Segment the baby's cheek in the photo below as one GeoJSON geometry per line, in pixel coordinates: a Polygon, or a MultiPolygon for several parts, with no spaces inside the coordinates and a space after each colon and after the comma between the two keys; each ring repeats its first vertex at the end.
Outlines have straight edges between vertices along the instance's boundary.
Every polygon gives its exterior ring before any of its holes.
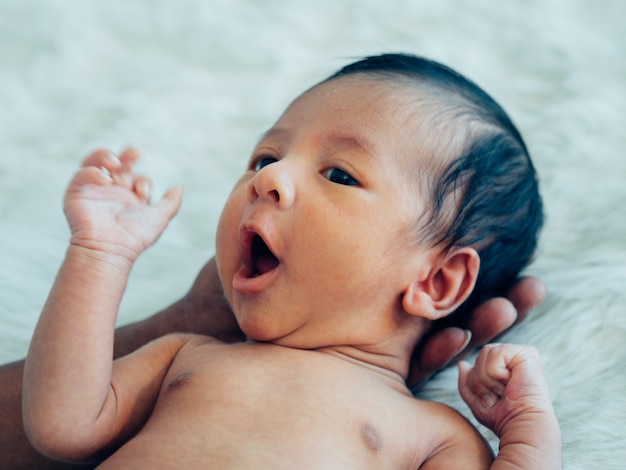
{"type": "Polygon", "coordinates": [[[218,273],[224,284],[225,282],[225,277],[232,276],[234,267],[237,262],[235,257],[239,251],[239,237],[238,233],[239,219],[234,209],[227,203],[220,217],[217,228],[216,235],[216,258],[218,273]]]}

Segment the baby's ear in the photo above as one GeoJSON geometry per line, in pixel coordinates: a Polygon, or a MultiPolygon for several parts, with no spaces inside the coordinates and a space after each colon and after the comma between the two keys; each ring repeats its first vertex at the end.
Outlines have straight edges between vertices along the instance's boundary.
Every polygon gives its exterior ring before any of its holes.
{"type": "Polygon", "coordinates": [[[474,287],[478,274],[480,263],[479,255],[473,248],[467,247],[454,248],[437,259],[433,264],[431,269],[423,279],[419,279],[408,286],[403,295],[402,304],[405,311],[411,315],[417,316],[432,320],[444,317],[456,309],[462,302],[468,298],[474,287]]]}

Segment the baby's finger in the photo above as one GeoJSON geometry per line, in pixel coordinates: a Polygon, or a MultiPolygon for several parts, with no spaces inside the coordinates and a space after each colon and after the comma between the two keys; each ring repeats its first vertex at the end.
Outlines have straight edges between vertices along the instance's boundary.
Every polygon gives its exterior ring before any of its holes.
{"type": "Polygon", "coordinates": [[[119,155],[120,166],[116,171],[111,174],[116,184],[133,190],[135,178],[133,174],[134,165],[140,156],[140,153],[136,150],[132,148],[127,148],[119,155]]]}
{"type": "Polygon", "coordinates": [[[475,372],[470,364],[465,361],[460,361],[458,364],[458,386],[460,394],[464,401],[471,407],[477,406],[480,402],[479,390],[477,390],[477,383],[475,379],[475,372]]]}
{"type": "Polygon", "coordinates": [[[460,361],[458,366],[459,374],[459,381],[458,385],[460,394],[464,400],[473,410],[478,409],[489,409],[496,404],[501,395],[495,392],[492,388],[485,384],[479,375],[479,371],[476,366],[472,368],[470,364],[464,361],[460,361]]]}
{"type": "Polygon", "coordinates": [[[485,390],[489,390],[499,396],[503,395],[506,384],[510,377],[510,373],[502,356],[498,354],[497,345],[489,345],[483,347],[476,361],[475,367],[477,379],[485,390]]]}
{"type": "Polygon", "coordinates": [[[99,168],[94,166],[88,166],[80,169],[75,175],[71,182],[71,186],[84,186],[88,184],[104,185],[112,183],[112,179],[109,175],[104,172],[99,168]]]}
{"type": "Polygon", "coordinates": [[[130,147],[123,150],[119,156],[119,158],[125,170],[131,170],[136,162],[140,157],[140,152],[132,147],[130,147]]]}
{"type": "Polygon", "coordinates": [[[468,362],[464,361],[459,361],[458,365],[458,387],[461,395],[463,399],[467,402],[474,393],[473,392],[469,385],[469,376],[472,366],[468,362]]]}
{"type": "Polygon", "coordinates": [[[485,346],[481,352],[481,356],[483,357],[485,373],[492,379],[500,383],[505,384],[508,382],[511,374],[508,364],[510,358],[508,353],[509,345],[494,343],[485,346]]]}
{"type": "Polygon", "coordinates": [[[98,149],[90,154],[82,163],[81,167],[94,167],[107,170],[110,173],[118,171],[122,168],[122,164],[118,158],[110,151],[106,149],[98,149]]]}
{"type": "Polygon", "coordinates": [[[139,175],[135,178],[133,187],[134,191],[139,198],[147,202],[150,202],[151,196],[152,186],[152,182],[150,178],[143,175],[139,175]]]}

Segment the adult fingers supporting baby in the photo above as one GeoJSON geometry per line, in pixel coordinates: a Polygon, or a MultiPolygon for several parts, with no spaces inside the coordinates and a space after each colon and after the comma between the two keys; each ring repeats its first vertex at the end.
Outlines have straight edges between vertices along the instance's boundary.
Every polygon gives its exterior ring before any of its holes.
{"type": "Polygon", "coordinates": [[[529,311],[538,306],[545,298],[547,291],[546,285],[538,278],[529,276],[521,278],[511,289],[507,296],[519,314],[515,323],[519,323],[525,319],[529,311]]]}
{"type": "Polygon", "coordinates": [[[505,297],[492,298],[477,307],[472,314],[468,327],[472,332],[472,340],[468,346],[470,350],[488,343],[500,336],[513,326],[523,321],[526,317],[529,311],[538,306],[544,299],[546,292],[545,284],[536,277],[523,277],[518,280],[505,297]]]}
{"type": "Polygon", "coordinates": [[[502,297],[498,297],[487,300],[475,309],[469,321],[468,327],[472,332],[472,339],[467,348],[472,350],[479,346],[486,344],[506,331],[517,322],[518,313],[514,305],[507,299],[502,297]]]}
{"type": "Polygon", "coordinates": [[[468,324],[468,330],[464,330],[454,327],[448,327],[434,332],[424,339],[414,355],[407,381],[412,388],[417,388],[436,372],[450,364],[454,363],[469,354],[478,347],[488,343],[501,335],[513,326],[526,318],[528,311],[540,304],[545,296],[546,289],[544,284],[538,279],[533,277],[520,278],[505,297],[501,297],[490,299],[476,307],[472,314],[468,324]]]}
{"type": "Polygon", "coordinates": [[[424,340],[420,348],[416,350],[412,360],[407,381],[410,387],[417,388],[425,382],[437,371],[447,366],[452,361],[458,359],[460,353],[465,350],[472,336],[471,332],[455,327],[448,327],[434,333],[424,340]]]}

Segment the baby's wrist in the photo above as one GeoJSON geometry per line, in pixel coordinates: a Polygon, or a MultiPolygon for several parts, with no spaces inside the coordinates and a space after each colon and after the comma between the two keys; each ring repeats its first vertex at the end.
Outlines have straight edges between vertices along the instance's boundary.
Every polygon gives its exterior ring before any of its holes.
{"type": "Polygon", "coordinates": [[[559,429],[558,421],[555,414],[551,403],[545,404],[538,404],[526,407],[517,412],[510,413],[506,419],[496,425],[496,434],[503,440],[506,435],[512,431],[516,433],[522,430],[530,431],[531,429],[539,434],[550,429],[559,429]]]}
{"type": "Polygon", "coordinates": [[[134,263],[135,256],[133,257],[128,254],[123,254],[105,250],[95,247],[91,247],[81,243],[71,242],[66,254],[66,258],[70,259],[75,262],[101,270],[111,270],[117,274],[121,274],[128,275],[134,263]]]}
{"type": "MultiPolygon", "coordinates": [[[[533,462],[538,463],[531,468],[562,469],[562,440],[560,427],[554,411],[543,410],[524,413],[508,421],[499,434],[500,440],[500,449],[498,458],[506,456],[506,460],[513,463],[518,462],[533,462]]],[[[519,468],[527,468],[527,464],[521,464],[519,468]]]]}

